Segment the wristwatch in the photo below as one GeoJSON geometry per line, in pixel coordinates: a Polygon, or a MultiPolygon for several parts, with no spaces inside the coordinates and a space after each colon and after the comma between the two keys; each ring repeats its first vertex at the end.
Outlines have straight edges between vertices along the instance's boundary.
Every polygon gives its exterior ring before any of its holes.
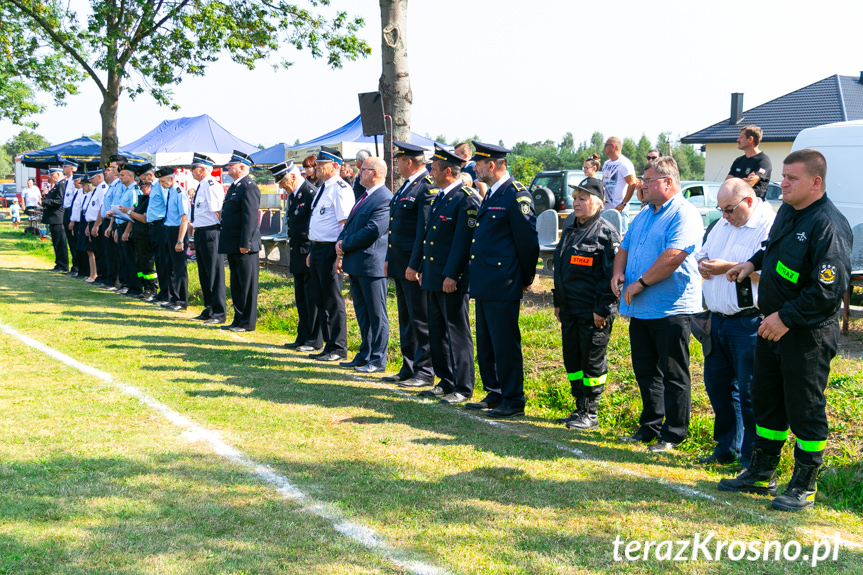
{"type": "Polygon", "coordinates": [[[650,286],[649,285],[645,283],[642,277],[640,277],[636,280],[645,288],[650,286]]]}

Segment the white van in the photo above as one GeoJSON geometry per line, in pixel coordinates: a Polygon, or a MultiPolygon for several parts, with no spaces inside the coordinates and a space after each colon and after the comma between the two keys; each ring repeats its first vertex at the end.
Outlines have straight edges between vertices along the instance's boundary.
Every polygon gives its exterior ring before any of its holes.
{"type": "Polygon", "coordinates": [[[863,184],[861,184],[861,163],[863,163],[863,120],[855,120],[824,125],[802,130],[796,137],[792,146],[792,151],[807,148],[818,150],[825,156],[827,163],[826,189],[828,196],[845,216],[852,228],[857,225],[863,223],[863,184]]]}

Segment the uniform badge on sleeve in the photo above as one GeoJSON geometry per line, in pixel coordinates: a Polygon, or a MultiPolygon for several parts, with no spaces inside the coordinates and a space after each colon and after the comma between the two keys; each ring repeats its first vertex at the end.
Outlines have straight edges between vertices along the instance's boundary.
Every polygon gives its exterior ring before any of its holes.
{"type": "Polygon", "coordinates": [[[530,210],[530,205],[526,203],[522,203],[521,206],[521,212],[525,215],[529,214],[530,210]]]}
{"type": "Polygon", "coordinates": [[[836,280],[836,267],[832,265],[828,264],[822,264],[820,268],[819,279],[820,282],[825,285],[829,285],[833,284],[836,280]]]}

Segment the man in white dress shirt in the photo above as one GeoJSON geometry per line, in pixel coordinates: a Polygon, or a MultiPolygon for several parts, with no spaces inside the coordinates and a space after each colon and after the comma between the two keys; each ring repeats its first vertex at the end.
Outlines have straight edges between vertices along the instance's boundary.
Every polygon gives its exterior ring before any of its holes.
{"type": "Polygon", "coordinates": [[[195,195],[191,213],[191,223],[194,233],[197,267],[205,308],[195,319],[203,320],[207,324],[221,324],[226,322],[226,297],[224,259],[218,252],[220,232],[221,212],[225,197],[224,187],[210,174],[215,162],[204,154],[194,153],[192,168],[192,175],[199,182],[195,195]]]}
{"type": "Polygon", "coordinates": [[[722,218],[709,233],[706,242],[695,255],[699,271],[704,279],[702,290],[706,305],[710,313],[710,345],[705,346],[704,376],[706,389],[715,414],[714,438],[717,442],[713,453],[697,460],[703,464],[733,462],[739,452],[744,467],[748,466],[756,429],[750,394],[756,338],[762,318],[757,305],[757,274],[753,274],[751,285],[728,282],[724,276],[726,272],[738,263],[747,261],[760,248],[772,225],[775,215],[770,205],[756,196],[752,188],[744,179],[732,178],[724,183],[718,193],[718,208],[722,213],[722,218]]]}

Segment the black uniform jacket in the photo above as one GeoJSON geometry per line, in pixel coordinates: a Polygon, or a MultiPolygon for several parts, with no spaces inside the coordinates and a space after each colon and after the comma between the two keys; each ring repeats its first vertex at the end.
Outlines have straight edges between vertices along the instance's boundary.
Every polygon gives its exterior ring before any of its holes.
{"type": "Polygon", "coordinates": [[[306,258],[310,251],[309,230],[310,219],[312,211],[312,204],[318,191],[307,179],[296,191],[289,196],[287,220],[289,244],[290,248],[290,260],[289,271],[293,274],[307,273],[306,258]]]}
{"type": "Polygon", "coordinates": [[[48,225],[52,225],[63,224],[64,213],[63,202],[66,183],[66,179],[62,179],[55,184],[42,200],[43,211],[42,222],[48,225]]]}
{"type": "Polygon", "coordinates": [[[780,207],[763,249],[755,253],[749,261],[753,263],[756,271],[761,270],[758,292],[759,307],[766,316],[778,311],[780,319],[788,328],[812,328],[822,326],[834,321],[849,283],[851,266],[850,259],[852,236],[850,227],[846,219],[826,195],[802,210],[796,210],[786,203],[780,207]]]}
{"type": "Polygon", "coordinates": [[[395,195],[390,205],[390,218],[388,244],[386,259],[388,263],[388,277],[400,279],[405,279],[405,271],[409,264],[412,252],[417,236],[427,219],[433,197],[439,192],[427,174],[417,178],[403,190],[395,195]]]}
{"type": "Polygon", "coordinates": [[[562,313],[575,317],[590,318],[595,314],[606,318],[617,309],[618,301],[611,288],[611,280],[613,273],[613,263],[620,240],[620,233],[597,213],[582,225],[574,218],[571,225],[563,230],[562,237],[554,252],[554,279],[553,298],[554,306],[561,308],[562,313]]]}
{"type": "Polygon", "coordinates": [[[524,288],[532,283],[535,277],[539,251],[535,212],[531,195],[523,185],[509,177],[490,198],[482,203],[478,213],[471,251],[471,274],[470,297],[495,301],[518,300],[522,298],[524,288]]]}
{"type": "Polygon", "coordinates": [[[224,201],[221,216],[221,227],[218,252],[223,254],[240,253],[240,248],[247,248],[253,253],[260,252],[261,238],[258,223],[258,212],[260,205],[261,195],[258,187],[249,176],[244,176],[239,183],[233,182],[227,191],[224,201]]]}
{"type": "Polygon", "coordinates": [[[480,202],[480,195],[466,185],[452,190],[441,198],[440,193],[434,194],[427,220],[420,220],[415,244],[411,254],[410,267],[423,274],[421,288],[428,291],[442,291],[442,285],[446,276],[457,281],[457,291],[462,293],[467,291],[471,282],[469,260],[470,248],[480,202]]]}

